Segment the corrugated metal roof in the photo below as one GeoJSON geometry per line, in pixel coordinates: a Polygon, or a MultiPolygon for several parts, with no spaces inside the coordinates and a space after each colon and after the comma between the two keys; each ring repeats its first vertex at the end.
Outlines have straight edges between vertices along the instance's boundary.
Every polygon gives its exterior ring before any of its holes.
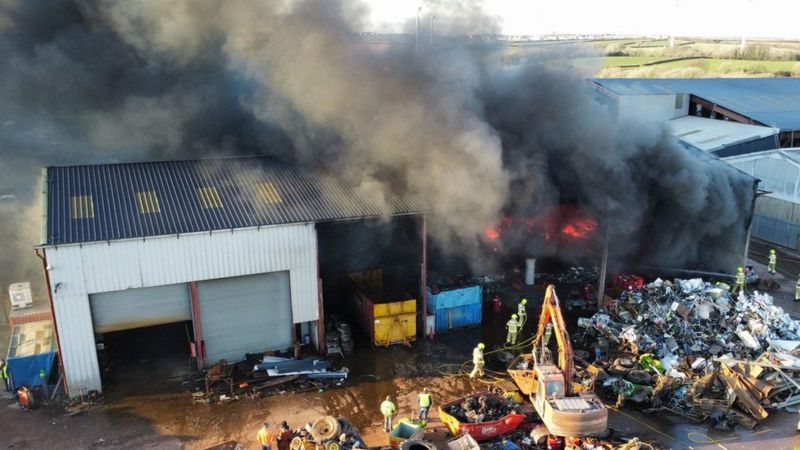
{"type": "Polygon", "coordinates": [[[783,130],[800,130],[800,78],[718,78],[696,79],[648,79],[626,78],[610,78],[606,79],[592,79],[591,81],[620,96],[629,95],[691,94],[755,120],[767,126],[775,126],[783,130]]]}
{"type": "Polygon", "coordinates": [[[317,222],[344,219],[425,212],[430,209],[423,201],[407,194],[404,188],[389,185],[382,199],[357,189],[330,173],[317,169],[285,164],[268,157],[256,156],[236,158],[59,167],[47,168],[47,244],[52,245],[165,235],[290,223],[317,222]]]}
{"type": "Polygon", "coordinates": [[[768,127],[744,124],[736,122],[690,116],[686,116],[668,121],[668,126],[675,137],[695,147],[705,151],[714,151],[729,146],[770,136],[774,134],[774,130],[768,127]]]}

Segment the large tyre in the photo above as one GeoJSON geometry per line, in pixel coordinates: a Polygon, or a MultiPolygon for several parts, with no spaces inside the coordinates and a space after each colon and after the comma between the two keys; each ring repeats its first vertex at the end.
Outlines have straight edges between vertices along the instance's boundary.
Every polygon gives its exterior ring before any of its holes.
{"type": "Polygon", "coordinates": [[[403,442],[401,446],[401,450],[438,450],[437,446],[431,442],[422,440],[408,440],[403,442]]]}
{"type": "Polygon", "coordinates": [[[337,441],[333,440],[330,440],[324,443],[324,450],[340,450],[340,445],[337,441]]]}
{"type": "Polygon", "coordinates": [[[337,438],[341,432],[341,428],[337,419],[331,416],[324,416],[316,421],[312,426],[311,434],[315,442],[320,443],[324,441],[337,438]]]}
{"type": "Polygon", "coordinates": [[[294,437],[290,442],[290,450],[300,450],[304,448],[303,439],[299,437],[294,437]]]}

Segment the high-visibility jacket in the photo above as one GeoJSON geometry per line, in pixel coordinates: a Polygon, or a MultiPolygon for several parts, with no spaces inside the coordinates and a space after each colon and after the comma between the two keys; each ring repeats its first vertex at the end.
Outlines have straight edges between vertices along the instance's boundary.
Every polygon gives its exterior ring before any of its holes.
{"type": "Polygon", "coordinates": [[[473,351],[473,364],[477,365],[479,364],[483,364],[484,362],[483,350],[478,347],[475,347],[473,351]]]}
{"type": "Polygon", "coordinates": [[[769,264],[773,264],[772,265],[776,264],[776,254],[770,254],[769,257],[769,264]]]}
{"type": "Polygon", "coordinates": [[[526,305],[521,303],[519,303],[518,306],[518,315],[521,316],[525,316],[526,314],[526,305]]]}
{"type": "Polygon", "coordinates": [[[744,285],[745,281],[745,276],[743,272],[739,272],[736,276],[736,284],[739,285],[744,285]]]}
{"type": "Polygon", "coordinates": [[[270,430],[266,428],[262,427],[258,432],[257,436],[257,440],[259,445],[271,445],[275,438],[274,434],[270,430]]]}
{"type": "Polygon", "coordinates": [[[380,408],[381,412],[384,416],[394,416],[396,412],[396,406],[392,401],[388,400],[384,400],[381,404],[380,408]]]}
{"type": "Polygon", "coordinates": [[[425,408],[430,407],[432,403],[432,395],[429,393],[420,393],[419,396],[419,406],[425,408]]]}
{"type": "Polygon", "coordinates": [[[508,328],[509,332],[516,333],[518,330],[519,326],[519,322],[516,320],[512,318],[507,323],[506,327],[508,328]]]}
{"type": "MultiPolygon", "coordinates": [[[[0,379],[7,379],[8,377],[8,366],[5,362],[0,369],[0,379]]],[[[798,283],[799,287],[800,285],[800,280],[798,283]]]]}

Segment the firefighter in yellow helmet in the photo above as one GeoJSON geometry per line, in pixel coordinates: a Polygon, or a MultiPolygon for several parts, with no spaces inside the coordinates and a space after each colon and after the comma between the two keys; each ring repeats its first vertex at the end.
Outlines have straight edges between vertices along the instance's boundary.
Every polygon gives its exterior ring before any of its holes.
{"type": "Polygon", "coordinates": [[[745,283],[745,275],[742,267],[740,265],[737,269],[735,280],[735,285],[732,291],[734,294],[740,291],[744,291],[745,283]]]}
{"type": "Polygon", "coordinates": [[[478,343],[473,352],[473,360],[474,368],[470,374],[470,378],[481,377],[485,374],[483,372],[484,362],[484,358],[483,351],[486,346],[482,343],[478,343]]]}
{"type": "Polygon", "coordinates": [[[392,428],[392,423],[393,419],[397,412],[397,406],[392,400],[390,395],[387,395],[384,401],[381,403],[380,408],[381,413],[384,418],[384,431],[390,432],[392,428]]]}
{"type": "Polygon", "coordinates": [[[508,331],[506,343],[508,344],[515,345],[516,343],[517,335],[520,327],[520,323],[518,320],[518,314],[512,314],[511,319],[507,322],[506,327],[508,331]]]}
{"type": "Polygon", "coordinates": [[[769,253],[768,266],[768,272],[771,274],[775,275],[776,273],[776,265],[777,259],[776,252],[774,249],[770,249],[769,253]]]}
{"type": "Polygon", "coordinates": [[[520,328],[522,328],[526,322],[527,316],[526,306],[527,304],[527,299],[523,297],[518,305],[518,311],[517,313],[519,318],[520,328]]]}

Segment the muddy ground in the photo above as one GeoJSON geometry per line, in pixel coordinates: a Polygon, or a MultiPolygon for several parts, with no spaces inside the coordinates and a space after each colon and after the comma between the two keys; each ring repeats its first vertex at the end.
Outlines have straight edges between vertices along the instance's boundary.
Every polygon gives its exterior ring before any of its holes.
{"type": "Polygon", "coordinates": [[[162,389],[177,392],[127,396],[107,400],[96,409],[73,416],[56,407],[42,407],[29,413],[15,409],[11,398],[0,399],[0,415],[0,447],[20,449],[26,448],[177,448],[200,449],[229,440],[237,440],[249,448],[256,448],[255,434],[264,419],[276,424],[283,420],[296,427],[325,415],[345,417],[358,427],[368,445],[379,446],[388,444],[388,437],[381,431],[382,419],[378,411],[379,404],[386,395],[395,395],[400,417],[409,417],[416,408],[416,394],[422,387],[429,386],[437,402],[454,399],[467,393],[485,389],[486,384],[461,375],[456,377],[457,365],[449,366],[441,365],[448,362],[460,363],[463,359],[456,349],[473,345],[472,340],[479,330],[470,330],[463,336],[451,336],[437,340],[436,344],[416,343],[416,349],[426,348],[422,352],[400,347],[378,350],[378,358],[349,357],[342,362],[354,366],[351,379],[343,386],[319,392],[280,395],[256,399],[244,398],[222,404],[204,404],[192,403],[191,397],[176,384],[162,389]]]}
{"type": "MultiPolygon", "coordinates": [[[[388,446],[388,437],[381,430],[380,402],[387,393],[397,397],[400,417],[408,417],[416,408],[416,394],[424,385],[430,388],[439,404],[487,387],[485,383],[469,379],[458,370],[460,363],[468,359],[472,348],[478,340],[486,342],[490,349],[504,339],[504,323],[510,310],[498,316],[487,313],[482,327],[437,336],[435,342],[419,341],[410,349],[399,346],[379,349],[358,340],[356,355],[344,359],[341,364],[351,369],[351,376],[343,386],[319,392],[280,395],[256,399],[244,398],[226,403],[209,404],[192,403],[190,394],[176,381],[166,382],[143,380],[137,385],[126,383],[125,388],[109,389],[105,401],[93,410],[72,415],[55,405],[41,407],[31,412],[19,411],[10,396],[0,395],[0,448],[27,449],[44,449],[48,448],[201,449],[230,440],[237,440],[249,449],[257,448],[254,436],[262,422],[268,420],[276,425],[284,419],[294,428],[324,415],[344,416],[359,428],[368,446],[388,446]]],[[[798,415],[778,412],[753,430],[739,428],[731,433],[711,429],[705,424],[688,424],[679,417],[668,415],[647,415],[629,407],[620,412],[610,411],[609,425],[613,429],[633,434],[667,448],[724,449],[779,449],[800,448],[796,430],[798,415]]],[[[794,282],[787,277],[781,279],[782,291],[775,294],[776,302],[792,311],[794,282]]],[[[501,371],[507,363],[501,352],[487,357],[488,367],[501,371]]],[[[525,293],[534,305],[540,301],[541,291],[525,293]]],[[[533,324],[528,321],[523,336],[532,336],[533,324]]],[[[515,294],[506,299],[510,309],[517,302],[515,294]]],[[[539,311],[531,311],[530,316],[536,320],[539,311]]],[[[431,415],[436,425],[435,404],[431,415]]]]}

